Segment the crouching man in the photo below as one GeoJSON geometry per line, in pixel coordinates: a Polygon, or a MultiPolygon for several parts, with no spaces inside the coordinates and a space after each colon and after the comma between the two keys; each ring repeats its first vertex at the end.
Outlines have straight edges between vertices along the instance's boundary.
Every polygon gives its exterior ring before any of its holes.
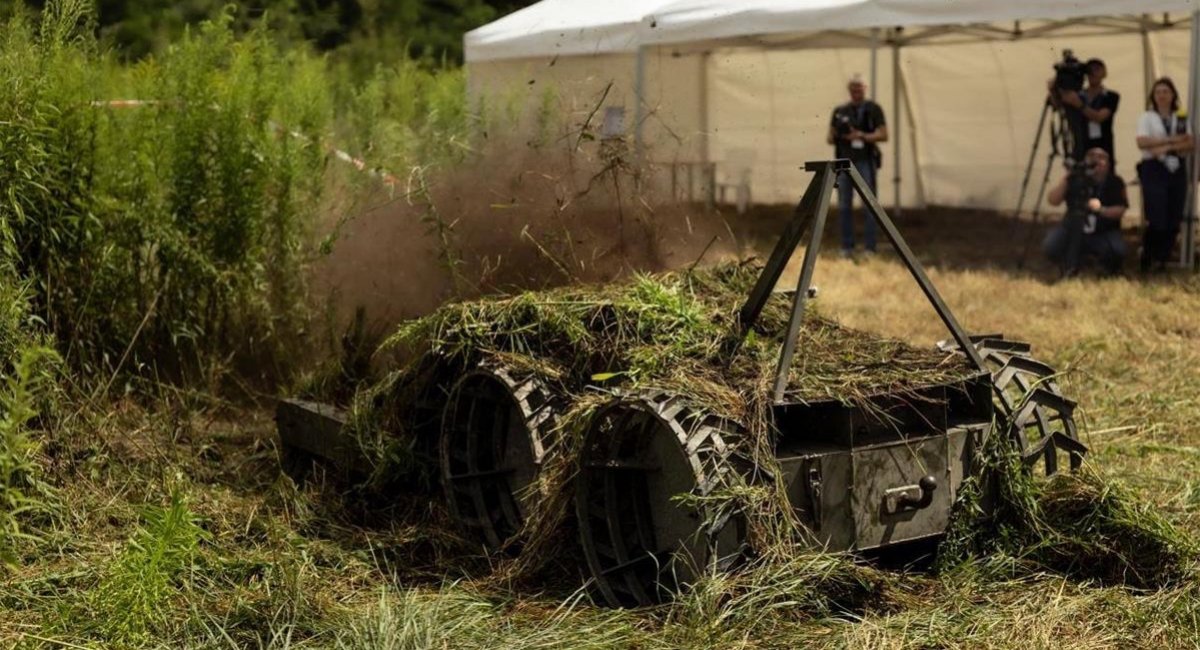
{"type": "Polygon", "coordinates": [[[1104,274],[1115,275],[1121,272],[1127,249],[1120,232],[1120,221],[1128,206],[1126,187],[1122,178],[1112,173],[1110,155],[1100,147],[1088,150],[1082,163],[1073,167],[1048,194],[1048,201],[1051,206],[1067,205],[1066,216],[1048,234],[1043,243],[1043,249],[1048,258],[1057,263],[1063,276],[1068,277],[1077,274],[1081,264],[1089,256],[1096,258],[1104,274]]]}

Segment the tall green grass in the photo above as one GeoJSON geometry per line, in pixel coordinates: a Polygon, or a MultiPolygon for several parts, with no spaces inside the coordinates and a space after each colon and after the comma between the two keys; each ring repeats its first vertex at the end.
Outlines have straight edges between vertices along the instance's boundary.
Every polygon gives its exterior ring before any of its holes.
{"type": "Polygon", "coordinates": [[[0,565],[17,563],[22,555],[38,538],[26,525],[28,520],[50,513],[53,489],[40,479],[36,461],[39,445],[29,433],[29,423],[38,417],[48,381],[52,376],[54,353],[50,348],[34,345],[21,347],[16,357],[6,361],[7,367],[0,379],[0,565]]]}
{"type": "Polygon", "coordinates": [[[405,178],[414,167],[426,168],[461,161],[472,149],[477,116],[470,115],[466,101],[466,79],[462,68],[430,66],[402,58],[392,62],[379,63],[359,82],[347,63],[338,61],[331,66],[330,80],[341,114],[337,130],[337,141],[373,166],[382,168],[405,178]]]}
{"type": "Polygon", "coordinates": [[[332,117],[320,60],[281,50],[261,30],[235,39],[226,20],[206,24],[154,59],[122,69],[80,28],[88,23],[84,5],[50,3],[39,28],[18,18],[5,25],[0,51],[0,185],[5,192],[0,219],[11,226],[16,271],[33,284],[34,307],[77,368],[108,372],[146,365],[173,374],[203,367],[211,359],[253,360],[271,367],[302,326],[302,246],[320,195],[325,156],[319,142],[332,117]],[[132,96],[152,103],[140,108],[111,108],[104,101],[132,96]]]}
{"type": "MultiPolygon", "coordinates": [[[[238,36],[230,12],[189,32],[158,55],[127,67],[93,39],[89,4],[80,0],[56,0],[35,20],[20,14],[3,24],[0,40],[0,219],[10,230],[15,273],[31,283],[33,310],[54,334],[72,367],[105,374],[145,369],[172,377],[198,374],[226,361],[243,370],[278,376],[285,360],[295,360],[296,343],[306,324],[304,267],[331,165],[343,166],[331,154],[336,147],[405,179],[424,179],[429,168],[456,162],[469,153],[477,124],[466,104],[462,71],[403,59],[377,64],[367,78],[351,74],[347,63],[322,59],[301,48],[288,49],[264,26],[238,36]],[[142,99],[141,107],[111,107],[113,99],[142,99]]],[[[351,173],[367,184],[371,175],[351,173]]]]}
{"type": "MultiPolygon", "coordinates": [[[[25,548],[38,539],[26,524],[31,517],[48,512],[51,489],[38,477],[36,457],[40,447],[29,431],[31,423],[44,414],[56,369],[56,356],[44,337],[40,323],[30,310],[30,284],[20,278],[17,266],[17,244],[13,224],[6,220],[0,220],[0,566],[17,562],[25,548]]],[[[8,186],[0,206],[20,207],[14,184],[8,186]]],[[[7,142],[21,144],[6,127],[0,126],[0,148],[7,142]]]]}

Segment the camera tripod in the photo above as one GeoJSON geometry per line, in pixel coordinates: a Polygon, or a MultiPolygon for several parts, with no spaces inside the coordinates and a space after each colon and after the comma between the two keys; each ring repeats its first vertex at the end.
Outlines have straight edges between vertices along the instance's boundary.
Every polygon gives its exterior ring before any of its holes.
{"type": "Polygon", "coordinates": [[[1048,95],[1043,105],[1034,140],[1022,181],[1018,200],[1013,216],[1014,223],[1013,240],[1017,239],[1021,223],[1020,216],[1028,191],[1042,137],[1048,126],[1049,134],[1049,150],[1045,169],[1036,195],[1026,238],[1017,261],[1017,268],[1023,268],[1027,258],[1031,244],[1041,222],[1041,205],[1057,158],[1062,155],[1069,165],[1074,149],[1074,135],[1066,109],[1052,97],[1048,95]]]}

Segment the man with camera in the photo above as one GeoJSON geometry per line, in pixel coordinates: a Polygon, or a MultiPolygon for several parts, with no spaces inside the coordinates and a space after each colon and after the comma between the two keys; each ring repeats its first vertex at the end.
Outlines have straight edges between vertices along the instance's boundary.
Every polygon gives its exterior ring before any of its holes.
{"type": "MultiPolygon", "coordinates": [[[[888,134],[883,112],[880,106],[866,97],[866,84],[856,75],[848,81],[850,101],[835,108],[827,136],[827,143],[835,145],[835,157],[850,160],[871,189],[875,193],[877,172],[882,162],[882,155],[877,143],[887,142],[888,134]]],[[[842,255],[848,257],[853,254],[855,243],[852,204],[854,192],[848,173],[841,173],[838,179],[838,202],[842,235],[842,255]]],[[[867,253],[874,253],[876,246],[875,222],[871,216],[867,214],[864,226],[864,245],[867,253]]]]}
{"type": "Polygon", "coordinates": [[[1063,220],[1048,234],[1043,243],[1043,249],[1047,257],[1058,264],[1064,277],[1076,275],[1085,256],[1097,257],[1104,275],[1120,274],[1126,253],[1126,246],[1120,234],[1120,221],[1128,206],[1125,184],[1120,176],[1112,173],[1110,155],[1099,146],[1088,150],[1082,162],[1070,166],[1067,173],[1049,193],[1047,198],[1050,205],[1057,206],[1067,202],[1067,211],[1063,220]]]}
{"type": "Polygon", "coordinates": [[[1119,104],[1120,97],[1118,93],[1105,87],[1103,81],[1107,75],[1105,63],[1096,57],[1088,60],[1083,66],[1088,85],[1084,90],[1060,91],[1059,100],[1068,111],[1068,119],[1072,121],[1072,128],[1076,138],[1076,159],[1081,158],[1083,153],[1097,147],[1107,152],[1109,156],[1110,167],[1115,166],[1115,157],[1113,145],[1113,119],[1119,104]]]}

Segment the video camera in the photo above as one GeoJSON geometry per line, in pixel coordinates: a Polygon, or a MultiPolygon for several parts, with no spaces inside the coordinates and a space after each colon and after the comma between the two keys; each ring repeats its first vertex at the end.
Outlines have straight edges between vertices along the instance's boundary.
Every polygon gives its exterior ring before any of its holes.
{"type": "Polygon", "coordinates": [[[1065,197],[1067,208],[1062,224],[1068,234],[1067,246],[1063,256],[1059,261],[1062,277],[1074,276],[1078,271],[1083,255],[1083,237],[1095,231],[1097,218],[1089,212],[1088,203],[1091,197],[1092,185],[1091,173],[1095,167],[1095,163],[1085,159],[1073,162],[1068,159],[1068,170],[1067,187],[1065,197]]]}
{"type": "Polygon", "coordinates": [[[1077,92],[1083,89],[1084,82],[1087,72],[1087,66],[1073,55],[1073,51],[1065,48],[1061,61],[1054,64],[1055,76],[1054,87],[1060,91],[1072,91],[1077,92]]]}
{"type": "Polygon", "coordinates": [[[1092,180],[1090,175],[1095,168],[1095,163],[1085,158],[1078,161],[1072,161],[1068,157],[1068,172],[1067,189],[1065,197],[1069,216],[1073,211],[1082,214],[1087,214],[1086,204],[1091,197],[1091,188],[1092,180]]]}

